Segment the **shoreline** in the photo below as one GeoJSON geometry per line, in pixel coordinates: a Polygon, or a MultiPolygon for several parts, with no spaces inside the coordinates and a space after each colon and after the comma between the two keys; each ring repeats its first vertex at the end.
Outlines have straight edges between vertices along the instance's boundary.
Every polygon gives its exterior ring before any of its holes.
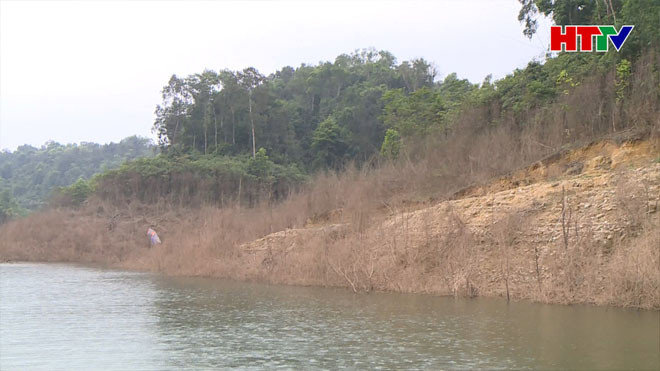
{"type": "MultiPolygon", "coordinates": [[[[506,298],[501,296],[475,296],[471,297],[465,296],[447,295],[429,292],[416,292],[379,290],[367,291],[351,292],[350,287],[342,286],[326,286],[297,284],[275,283],[253,280],[239,280],[228,277],[222,277],[199,275],[172,275],[154,271],[129,269],[119,266],[107,266],[100,263],[96,264],[73,262],[49,261],[1,261],[0,265],[17,265],[21,264],[32,265],[56,265],[71,266],[77,268],[88,268],[136,273],[152,274],[170,278],[186,278],[212,280],[220,280],[238,283],[272,286],[319,289],[328,289],[344,291],[356,295],[385,294],[420,295],[440,298],[468,300],[480,300],[482,299],[506,302],[506,298]]],[[[546,302],[535,301],[528,299],[512,299],[509,303],[514,303],[548,305],[566,307],[578,307],[593,308],[612,309],[636,312],[660,312],[660,308],[649,308],[629,307],[583,302],[568,303],[546,302]]]]}
{"type": "MultiPolygon", "coordinates": [[[[31,265],[60,265],[86,269],[90,268],[94,269],[118,271],[135,273],[152,274],[168,278],[184,278],[229,281],[230,282],[271,286],[306,288],[317,289],[315,288],[325,289],[340,290],[354,295],[387,294],[418,295],[435,297],[440,298],[448,298],[466,300],[478,300],[483,299],[501,301],[506,302],[506,298],[500,295],[488,296],[461,296],[428,292],[397,291],[389,290],[380,290],[352,292],[350,286],[334,286],[307,284],[283,283],[279,283],[255,280],[241,280],[228,277],[201,275],[189,275],[167,274],[161,272],[148,270],[132,269],[120,266],[110,266],[100,263],[87,263],[64,261],[36,261],[22,260],[20,261],[0,261],[0,265],[18,265],[22,264],[31,265]]],[[[660,308],[646,308],[593,303],[591,302],[573,302],[569,303],[559,302],[545,302],[537,301],[525,298],[512,298],[509,303],[517,303],[547,305],[567,307],[577,307],[611,309],[638,312],[660,312],[660,308]]]]}
{"type": "Polygon", "coordinates": [[[0,257],[9,260],[93,264],[135,271],[156,272],[170,276],[212,277],[247,282],[322,287],[341,287],[356,292],[380,291],[462,297],[489,297],[552,304],[576,304],[660,310],[660,198],[660,166],[651,140],[616,143],[602,141],[567,152],[545,163],[541,162],[481,185],[464,190],[459,199],[394,203],[364,212],[359,205],[325,212],[303,221],[296,209],[218,208],[209,206],[193,209],[135,203],[123,206],[96,199],[78,209],[50,209],[1,226],[0,257]],[[164,242],[150,249],[144,231],[152,224],[164,242]]]}

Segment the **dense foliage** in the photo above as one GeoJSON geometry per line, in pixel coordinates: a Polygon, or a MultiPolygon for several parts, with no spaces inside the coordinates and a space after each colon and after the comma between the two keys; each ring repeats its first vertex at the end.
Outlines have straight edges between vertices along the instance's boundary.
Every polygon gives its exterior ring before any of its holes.
{"type": "Polygon", "coordinates": [[[494,83],[488,78],[479,86],[452,74],[436,82],[436,72],[428,62],[422,59],[398,63],[396,58],[388,51],[364,50],[338,56],[333,62],[325,62],[312,66],[286,67],[266,77],[252,67],[239,71],[222,70],[217,72],[209,70],[182,78],[174,75],[163,89],[163,103],[157,107],[154,128],[164,151],[229,155],[248,154],[255,155],[258,148],[263,147],[275,163],[295,163],[306,170],[336,168],[347,160],[362,161],[381,151],[386,130],[391,129],[390,140],[398,134],[403,138],[428,135],[446,129],[453,121],[458,111],[478,105],[495,103],[500,114],[511,112],[517,115],[556,100],[569,88],[577,86],[586,76],[602,73],[623,60],[635,60],[644,50],[659,45],[660,4],[656,1],[588,0],[521,0],[522,7],[519,18],[526,26],[524,33],[531,36],[537,28],[535,18],[541,14],[552,17],[557,24],[634,24],[636,28],[621,53],[565,53],[555,57],[550,56],[545,64],[533,60],[528,66],[494,83]]]}
{"type": "Polygon", "coordinates": [[[125,161],[147,156],[151,156],[155,153],[153,146],[147,138],[129,137],[117,143],[112,143],[103,145],[92,143],[70,144],[64,145],[54,142],[49,142],[39,148],[27,145],[19,146],[15,152],[0,152],[0,191],[5,196],[0,196],[0,205],[6,204],[11,206],[13,215],[21,209],[36,209],[44,204],[54,189],[71,185],[79,179],[88,179],[94,174],[118,167],[125,161]]]}
{"type": "Polygon", "coordinates": [[[20,207],[9,191],[10,190],[5,189],[0,191],[0,224],[18,216],[24,215],[27,211],[25,209],[20,207]]]}
{"type": "Polygon", "coordinates": [[[272,162],[264,149],[260,149],[254,158],[246,155],[233,157],[195,154],[185,155],[161,155],[151,158],[143,158],[124,163],[120,168],[97,175],[84,184],[76,184],[62,190],[63,202],[76,205],[86,198],[77,196],[94,191],[101,197],[117,203],[128,203],[135,201],[152,203],[164,200],[171,204],[179,204],[183,206],[195,206],[206,203],[224,204],[238,200],[251,206],[263,197],[270,199],[280,199],[287,196],[305,180],[305,175],[294,165],[283,166],[272,162]]]}
{"type": "MultiPolygon", "coordinates": [[[[541,14],[552,18],[556,24],[613,24],[618,28],[626,23],[636,26],[621,52],[548,54],[545,62],[533,61],[496,82],[489,76],[479,85],[452,74],[437,80],[434,67],[423,59],[399,62],[390,52],[370,49],[356,51],[316,65],[287,66],[266,77],[251,66],[240,71],[208,70],[185,77],[172,76],[162,91],[163,102],[156,107],[154,128],[162,154],[153,158],[129,162],[86,183],[82,181],[60,192],[69,203],[79,204],[91,191],[112,200],[129,202],[133,199],[153,202],[163,199],[189,205],[207,202],[224,204],[228,200],[252,203],[264,198],[277,199],[285,196],[312,172],[340,169],[348,162],[360,164],[375,157],[395,162],[404,153],[408,159],[424,148],[418,144],[430,138],[444,138],[445,143],[459,143],[458,137],[478,138],[494,147],[496,140],[521,148],[519,153],[505,153],[499,161],[510,161],[508,165],[496,164],[496,155],[486,156],[492,163],[478,163],[476,156],[453,154],[453,158],[466,159],[471,172],[477,167],[488,168],[496,173],[564,144],[635,126],[651,125],[657,116],[660,91],[657,52],[660,48],[660,2],[649,0],[522,0],[519,20],[525,24],[524,34],[531,36],[536,30],[536,18],[541,14]]],[[[97,167],[44,162],[35,170],[20,172],[26,180],[12,180],[14,195],[28,208],[36,205],[25,201],[38,199],[54,186],[71,184],[80,177],[89,177],[97,167]],[[20,187],[31,178],[38,187],[20,187]],[[58,169],[65,174],[50,174],[58,169]]],[[[18,159],[23,153],[50,151],[52,145],[39,149],[21,147],[13,156],[18,159]]],[[[0,176],[11,179],[11,166],[8,178],[0,160],[0,176]]],[[[124,156],[112,164],[131,158],[124,156]]]]}
{"type": "Polygon", "coordinates": [[[173,76],[163,90],[163,103],[157,107],[154,129],[165,152],[231,155],[249,154],[255,157],[257,149],[264,148],[274,162],[284,164],[295,163],[307,170],[335,167],[349,159],[363,160],[378,152],[385,132],[385,127],[380,117],[384,106],[383,95],[393,89],[405,94],[444,85],[434,83],[435,72],[429,63],[421,59],[397,64],[395,57],[387,51],[363,50],[349,55],[341,55],[332,62],[321,63],[315,66],[302,65],[297,68],[285,67],[269,76],[264,76],[252,67],[239,71],[206,71],[183,78],[173,76]]]}
{"type": "Polygon", "coordinates": [[[657,48],[660,42],[658,23],[660,25],[660,5],[657,0],[519,0],[522,6],[518,18],[525,26],[523,33],[530,38],[536,33],[538,27],[537,18],[541,15],[549,17],[558,25],[616,25],[617,29],[622,25],[635,25],[634,37],[626,41],[626,47],[620,51],[623,58],[633,58],[641,53],[646,48],[657,48]]]}

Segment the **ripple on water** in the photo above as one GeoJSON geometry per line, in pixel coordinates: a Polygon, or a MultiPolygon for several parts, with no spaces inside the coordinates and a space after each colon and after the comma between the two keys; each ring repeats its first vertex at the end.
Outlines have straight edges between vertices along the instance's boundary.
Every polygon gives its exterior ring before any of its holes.
{"type": "Polygon", "coordinates": [[[417,295],[389,294],[353,294],[345,290],[273,286],[204,279],[163,277],[158,275],[51,264],[0,264],[0,369],[43,369],[191,369],[224,367],[237,368],[366,368],[370,369],[501,368],[660,368],[659,340],[660,320],[657,312],[642,312],[590,307],[567,307],[520,303],[507,304],[501,300],[463,300],[417,295]]]}

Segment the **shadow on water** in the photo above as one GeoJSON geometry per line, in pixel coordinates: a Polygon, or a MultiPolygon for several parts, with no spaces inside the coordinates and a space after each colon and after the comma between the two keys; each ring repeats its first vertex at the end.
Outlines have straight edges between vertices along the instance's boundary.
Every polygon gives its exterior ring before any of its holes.
{"type": "Polygon", "coordinates": [[[0,264],[0,369],[74,369],[103,368],[192,369],[225,367],[288,368],[433,369],[444,368],[540,368],[657,369],[660,365],[660,312],[626,310],[585,306],[556,306],[528,303],[509,303],[496,299],[458,299],[418,295],[385,293],[357,294],[339,289],[275,286],[197,278],[175,278],[149,274],[50,264],[0,264]]]}

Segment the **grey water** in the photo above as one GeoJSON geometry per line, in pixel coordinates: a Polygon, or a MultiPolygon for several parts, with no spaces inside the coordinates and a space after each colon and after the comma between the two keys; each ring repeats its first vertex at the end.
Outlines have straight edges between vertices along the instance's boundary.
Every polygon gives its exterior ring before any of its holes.
{"type": "Polygon", "coordinates": [[[158,275],[69,265],[16,263],[0,265],[0,370],[61,369],[131,369],[148,370],[237,368],[260,369],[460,369],[525,368],[548,369],[660,369],[660,312],[583,306],[557,306],[521,302],[511,303],[497,299],[458,299],[421,295],[382,293],[356,294],[338,289],[290,287],[197,278],[175,278],[158,275]]]}

